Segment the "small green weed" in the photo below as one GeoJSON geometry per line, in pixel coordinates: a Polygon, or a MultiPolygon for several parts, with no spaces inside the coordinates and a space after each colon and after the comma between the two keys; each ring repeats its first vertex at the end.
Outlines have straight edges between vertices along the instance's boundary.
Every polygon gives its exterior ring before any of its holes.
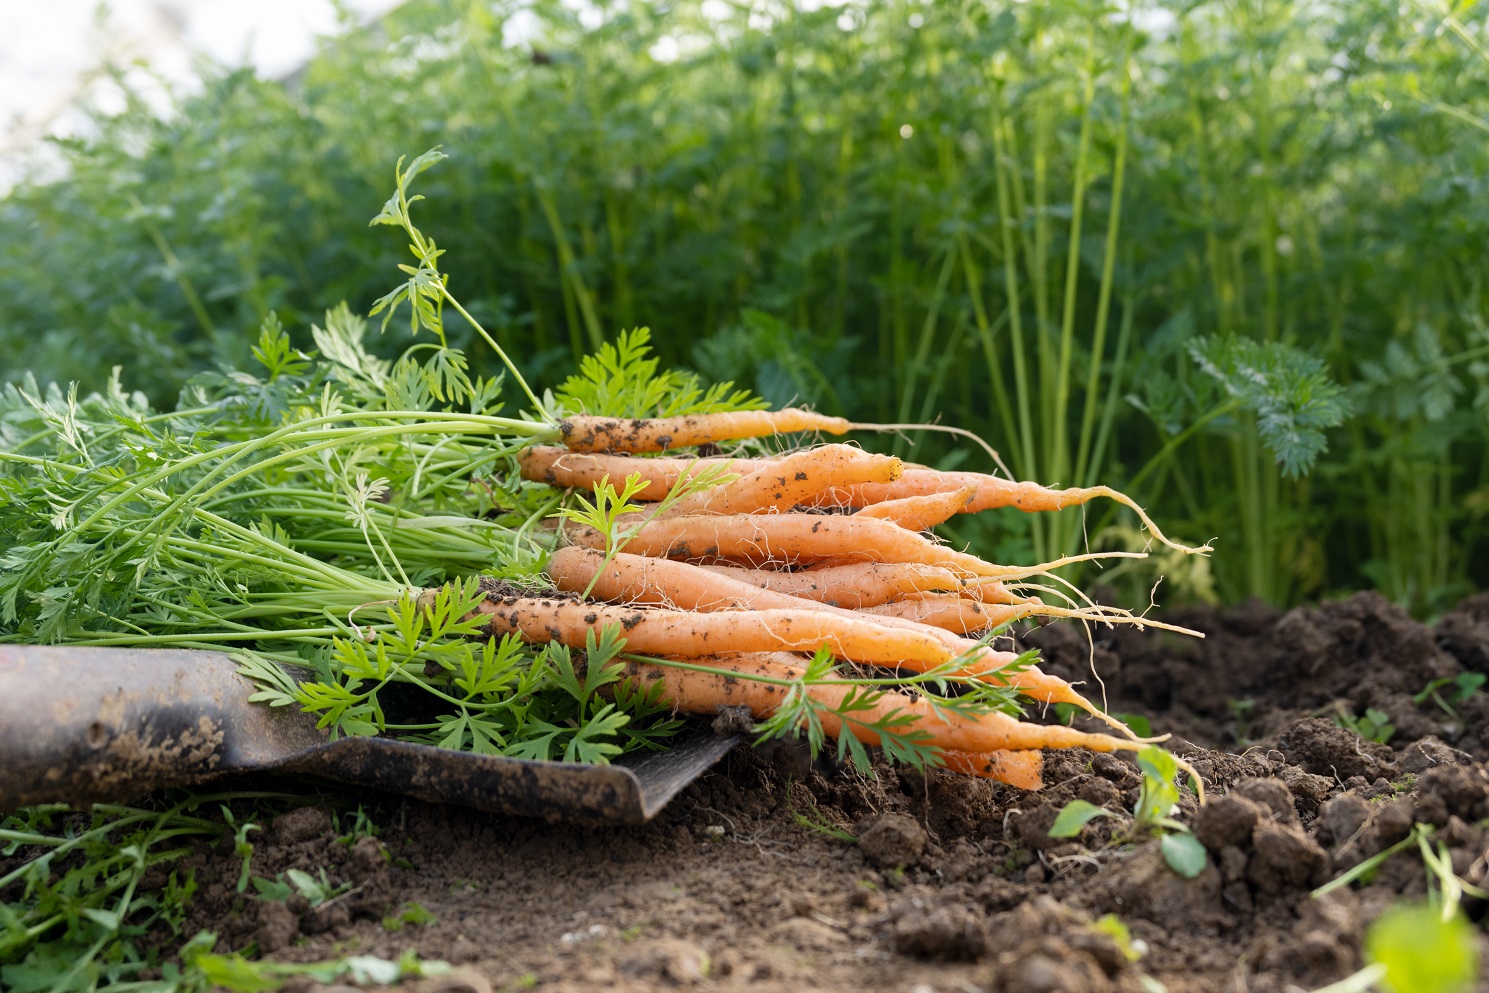
{"type": "Polygon", "coordinates": [[[328,878],[326,869],[321,867],[318,878],[298,869],[291,869],[271,880],[261,877],[253,877],[252,884],[262,899],[273,902],[283,902],[296,893],[304,898],[312,908],[318,907],[350,890],[350,884],[333,884],[328,878]]]}
{"type": "Polygon", "coordinates": [[[1456,914],[1462,898],[1465,894],[1481,899],[1489,899],[1489,892],[1465,881],[1456,875],[1446,843],[1440,840],[1435,846],[1430,842],[1436,830],[1431,824],[1417,823],[1407,837],[1365,860],[1312,892],[1313,898],[1318,898],[1356,881],[1367,881],[1373,878],[1380,866],[1398,853],[1416,847],[1426,869],[1430,904],[1438,909],[1441,918],[1445,922],[1456,914]]]}
{"type": "Polygon", "coordinates": [[[444,975],[451,971],[448,963],[437,960],[421,961],[411,949],[395,962],[373,956],[350,956],[328,961],[309,963],[286,963],[267,961],[251,961],[239,953],[219,954],[213,951],[216,941],[215,935],[205,932],[192,939],[182,951],[182,962],[208,985],[240,993],[263,993],[279,988],[287,979],[301,977],[328,984],[344,979],[354,983],[369,985],[392,985],[405,979],[444,975]]]}
{"type": "MultiPolygon", "coordinates": [[[[1117,915],[1108,913],[1095,921],[1089,926],[1092,931],[1112,938],[1128,962],[1135,963],[1141,960],[1149,950],[1147,944],[1139,939],[1133,939],[1127,926],[1117,915]]],[[[1163,984],[1144,973],[1138,972],[1138,983],[1145,993],[1167,993],[1167,989],[1163,984]]]]}
{"type": "Polygon", "coordinates": [[[438,918],[416,901],[410,901],[398,914],[385,917],[382,921],[382,926],[386,931],[393,932],[401,931],[405,926],[426,926],[437,923],[438,918]]]}
{"type": "Polygon", "coordinates": [[[1461,705],[1481,691],[1488,676],[1479,672],[1464,672],[1452,677],[1444,677],[1429,682],[1425,688],[1413,697],[1413,701],[1419,706],[1424,705],[1429,699],[1433,701],[1453,720],[1460,719],[1454,705],[1461,705]]]}
{"type": "Polygon", "coordinates": [[[797,808],[794,803],[788,801],[788,805],[797,824],[830,838],[850,844],[856,844],[858,840],[857,836],[832,824],[812,800],[808,800],[809,808],[805,813],[797,808]]]}
{"type": "Polygon", "coordinates": [[[1093,820],[1102,817],[1119,818],[1120,815],[1081,799],[1075,799],[1066,804],[1058,814],[1054,823],[1048,830],[1049,836],[1057,838],[1072,838],[1078,836],[1082,829],[1093,820]]]}
{"type": "MultiPolygon", "coordinates": [[[[1143,780],[1136,806],[1124,835],[1130,841],[1159,833],[1162,856],[1172,869],[1185,878],[1195,878],[1207,864],[1207,855],[1203,847],[1184,824],[1173,819],[1171,815],[1179,800],[1179,792],[1174,780],[1180,770],[1172,755],[1156,746],[1150,746],[1138,754],[1138,763],[1143,773],[1143,780]]],[[[1101,817],[1123,819],[1124,816],[1076,798],[1061,809],[1048,833],[1054,838],[1074,838],[1090,822],[1101,817]]]]}
{"type": "Polygon", "coordinates": [[[1135,962],[1142,958],[1144,951],[1136,946],[1131,936],[1129,928],[1116,914],[1108,913],[1099,918],[1090,925],[1091,931],[1111,937],[1129,962],[1135,962]]]}
{"type": "Polygon", "coordinates": [[[1478,940],[1476,930],[1461,914],[1453,913],[1445,918],[1440,908],[1427,904],[1397,904],[1384,912],[1368,929],[1365,942],[1365,955],[1369,963],[1356,973],[1313,993],[1365,993],[1374,989],[1387,993],[1468,993],[1478,975],[1478,940]]]}
{"type": "Polygon", "coordinates": [[[377,838],[379,831],[378,827],[365,812],[360,803],[354,812],[349,814],[341,813],[333,814],[333,819],[338,836],[334,839],[336,844],[350,846],[365,837],[377,838]]]}
{"type": "Polygon", "coordinates": [[[1396,731],[1388,715],[1376,709],[1367,709],[1364,715],[1356,717],[1339,708],[1334,712],[1333,719],[1338,726],[1351,731],[1368,740],[1380,743],[1387,743],[1396,731]]]}
{"type": "Polygon", "coordinates": [[[258,824],[249,822],[237,823],[233,811],[225,804],[221,804],[220,811],[223,819],[233,831],[235,854],[241,858],[241,866],[236,888],[237,893],[243,893],[248,889],[251,862],[255,847],[247,838],[250,833],[261,830],[258,824]]]}

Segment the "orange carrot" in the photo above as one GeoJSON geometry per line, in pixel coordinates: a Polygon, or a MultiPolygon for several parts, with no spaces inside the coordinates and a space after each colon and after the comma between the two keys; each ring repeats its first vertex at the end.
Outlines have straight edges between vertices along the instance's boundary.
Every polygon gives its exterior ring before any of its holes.
{"type": "MultiPolygon", "coordinates": [[[[1083,747],[1102,752],[1141,750],[1145,743],[1079,731],[1063,725],[1038,725],[1025,723],[998,712],[970,716],[935,710],[926,700],[887,690],[874,706],[856,712],[848,730],[867,744],[878,744],[878,734],[863,725],[875,723],[896,713],[913,718],[903,732],[923,731],[935,747],[973,753],[1083,747]]],[[[790,681],[801,673],[760,661],[709,660],[709,672],[635,660],[627,664],[627,675],[646,686],[660,682],[663,696],[680,712],[713,714],[721,707],[746,706],[755,717],[768,717],[781,703],[790,687],[769,680],[790,681]]],[[[832,682],[810,686],[812,696],[830,708],[841,708],[844,698],[856,687],[832,682]]],[[[842,724],[823,715],[823,729],[837,737],[842,724]]]]}
{"type": "MultiPolygon", "coordinates": [[[[939,753],[944,769],[971,776],[990,779],[1029,790],[1041,790],[1044,784],[1042,778],[1043,752],[1033,750],[988,752],[980,753],[944,749],[939,753]]],[[[775,674],[783,678],[798,676],[806,670],[806,658],[779,652],[735,653],[709,657],[675,659],[681,663],[712,668],[726,667],[732,671],[755,671],[763,674],[778,670],[775,674]]],[[[836,738],[841,732],[841,720],[827,715],[823,728],[836,738]]],[[[862,728],[854,730],[855,736],[861,736],[862,728]]]]}
{"type": "Polygon", "coordinates": [[[516,596],[487,599],[476,610],[487,617],[487,630],[493,637],[513,633],[532,643],[559,642],[573,648],[584,648],[588,632],[619,624],[630,652],[653,655],[701,656],[721,652],[791,651],[812,652],[825,647],[839,658],[856,662],[897,665],[904,659],[946,660],[955,657],[930,628],[922,632],[887,626],[872,619],[832,616],[820,610],[741,610],[710,613],[654,608],[625,607],[560,599],[516,596]]]}
{"type": "MultiPolygon", "coordinates": [[[[897,480],[836,486],[818,495],[816,506],[864,508],[891,501],[954,493],[969,486],[975,488],[974,496],[959,512],[968,513],[1009,506],[1027,512],[1056,511],[1105,497],[1132,509],[1160,542],[1185,552],[1207,552],[1209,545],[1194,548],[1171,541],[1130,497],[1106,486],[1059,489],[972,472],[954,472],[910,466],[897,480]]],[[[564,487],[590,488],[606,475],[617,481],[637,472],[650,483],[639,499],[662,500],[684,473],[695,472],[726,462],[732,471],[746,475],[768,465],[776,459],[688,459],[678,458],[633,460],[615,456],[583,454],[549,446],[535,446],[518,456],[523,478],[564,487]]],[[[631,421],[614,422],[629,425],[631,421]]]]}
{"type": "MultiPolygon", "coordinates": [[[[944,630],[902,617],[849,610],[753,586],[717,572],[687,563],[621,552],[608,560],[599,551],[571,545],[552,554],[546,572],[560,591],[590,594],[599,599],[625,604],[640,604],[707,613],[722,611],[815,611],[856,624],[865,621],[937,641],[942,645],[929,656],[905,657],[895,663],[912,668],[924,663],[942,663],[978,647],[975,642],[947,635],[944,630]]],[[[1016,660],[1016,653],[983,651],[979,656],[979,672],[989,672],[1016,660]]]]}
{"type": "Polygon", "coordinates": [[[1034,750],[1004,751],[977,753],[953,750],[942,750],[941,755],[943,767],[951,771],[981,778],[986,778],[1028,790],[1041,790],[1044,786],[1042,775],[1043,763],[1043,752],[1034,750]]]}
{"type": "MultiPolygon", "coordinates": [[[[795,564],[832,558],[849,561],[912,562],[939,565],[971,575],[995,578],[1024,574],[1027,570],[994,565],[969,554],[958,552],[887,521],[838,515],[774,514],[748,515],[693,516],[654,520],[644,525],[626,545],[627,550],[643,555],[681,559],[730,559],[758,566],[769,562],[795,564]]],[[[604,547],[604,536],[582,527],[569,530],[571,541],[591,547],[604,547]]]]}
{"type": "Polygon", "coordinates": [[[755,459],[637,458],[621,455],[577,453],[557,446],[533,446],[517,455],[521,476],[526,479],[559,487],[588,490],[607,477],[618,489],[623,479],[638,473],[649,485],[636,498],[651,501],[662,501],[682,477],[695,475],[711,468],[725,466],[729,472],[741,474],[751,473],[773,461],[755,459]]]}
{"type": "Polygon", "coordinates": [[[706,612],[724,610],[779,609],[821,609],[821,605],[738,582],[691,564],[621,552],[608,559],[601,551],[578,546],[569,546],[555,551],[550,557],[545,571],[557,589],[615,603],[660,606],[681,610],[706,612]]]}
{"type": "Polygon", "coordinates": [[[855,517],[889,520],[908,530],[915,531],[926,531],[944,522],[964,510],[978,492],[975,487],[968,486],[953,491],[894,499],[872,504],[856,512],[855,517]]]}
{"type": "Polygon", "coordinates": [[[1009,506],[1026,512],[1055,511],[1083,504],[1097,498],[1111,499],[1131,509],[1160,542],[1185,552],[1208,552],[1209,546],[1194,548],[1170,541],[1130,497],[1106,486],[1053,489],[1036,483],[1015,481],[980,473],[942,471],[923,468],[907,468],[900,479],[887,484],[864,484],[836,489],[824,497],[823,504],[850,507],[864,507],[891,500],[952,492],[971,486],[977,491],[963,511],[968,513],[1009,506]]]}
{"type": "MultiPolygon", "coordinates": [[[[987,778],[1028,790],[1041,790],[1044,785],[1042,777],[1043,755],[1041,751],[1028,750],[979,753],[941,749],[940,754],[944,769],[980,778],[987,778]]],[[[708,666],[766,664],[760,671],[767,671],[770,665],[799,675],[806,670],[806,659],[786,653],[775,652],[717,656],[712,659],[696,659],[676,660],[708,666]]]]}
{"type": "Polygon", "coordinates": [[[897,598],[930,590],[948,591],[963,589],[964,581],[949,570],[940,567],[913,563],[856,563],[847,565],[788,572],[720,565],[702,566],[710,571],[761,588],[850,609],[880,604],[897,598]]]}
{"type": "Polygon", "coordinates": [[[559,425],[564,444],[573,451],[656,452],[730,440],[802,432],[822,432],[835,435],[845,434],[852,426],[846,419],[827,416],[797,408],[786,408],[778,411],[746,411],[650,419],[630,419],[577,415],[564,419],[559,425]]]}
{"type": "Polygon", "coordinates": [[[859,562],[833,565],[815,565],[793,572],[722,565],[704,565],[707,569],[767,589],[850,609],[859,609],[934,592],[956,591],[959,595],[985,603],[1041,603],[1040,598],[1015,594],[1002,583],[990,580],[970,582],[943,567],[914,563],[859,562]]]}
{"type": "Polygon", "coordinates": [[[899,600],[876,606],[861,609],[860,613],[883,617],[891,617],[914,621],[962,635],[973,635],[1040,611],[1040,605],[1032,604],[1006,605],[987,605],[953,594],[923,594],[917,597],[899,600]]]}
{"type": "Polygon", "coordinates": [[[851,445],[831,443],[762,463],[753,471],[730,482],[683,496],[667,509],[666,516],[684,516],[690,514],[749,514],[767,510],[787,511],[799,504],[811,501],[830,488],[869,482],[886,483],[898,478],[903,470],[899,459],[865,452],[851,445]]]}
{"type": "MultiPolygon", "coordinates": [[[[974,660],[957,674],[1013,688],[1044,703],[1070,703],[1129,735],[1126,726],[1104,714],[1066,682],[1030,666],[1014,673],[1001,671],[1017,659],[1017,654],[998,651],[918,622],[891,616],[872,616],[760,589],[690,564],[620,553],[606,563],[600,552],[571,546],[555,553],[549,560],[548,575],[560,589],[573,592],[590,591],[600,599],[663,606],[687,611],[789,614],[812,610],[855,626],[867,620],[895,633],[913,636],[922,646],[928,639],[938,646],[922,654],[903,654],[888,664],[923,672],[966,654],[974,660]]],[[[730,646],[736,651],[759,651],[759,645],[730,646]]],[[[766,647],[810,651],[815,649],[783,644],[766,647]]]]}

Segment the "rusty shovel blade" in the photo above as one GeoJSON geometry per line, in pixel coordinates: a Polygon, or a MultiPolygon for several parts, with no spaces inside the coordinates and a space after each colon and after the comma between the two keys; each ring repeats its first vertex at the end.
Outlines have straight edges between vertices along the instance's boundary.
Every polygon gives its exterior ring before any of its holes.
{"type": "Polygon", "coordinates": [[[461,752],[386,738],[353,737],[330,742],[310,714],[248,702],[255,689],[225,653],[192,650],[0,645],[0,812],[43,802],[127,801],[161,788],[194,785],[234,773],[282,772],[393,792],[432,802],[447,802],[502,813],[589,824],[640,824],[650,819],[678,792],[709,769],[740,740],[700,732],[680,736],[667,751],[629,755],[608,766],[526,760],[461,752]]]}

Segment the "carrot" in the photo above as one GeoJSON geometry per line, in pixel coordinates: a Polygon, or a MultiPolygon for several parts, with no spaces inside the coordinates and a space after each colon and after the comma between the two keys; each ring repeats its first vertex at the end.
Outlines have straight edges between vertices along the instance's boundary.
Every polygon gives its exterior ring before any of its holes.
{"type": "Polygon", "coordinates": [[[1041,790],[1044,785],[1042,774],[1044,754],[1040,751],[1028,750],[976,753],[953,750],[942,750],[941,755],[943,767],[951,771],[981,778],[986,778],[1028,790],[1041,790]]]}
{"type": "MultiPolygon", "coordinates": [[[[1147,746],[1143,742],[1084,732],[1062,725],[1027,724],[999,712],[971,716],[936,710],[925,700],[887,690],[873,706],[856,712],[848,730],[866,744],[879,744],[879,735],[867,726],[897,714],[914,719],[903,727],[902,733],[924,732],[937,748],[976,753],[1081,747],[1101,752],[1136,751],[1147,746]]],[[[656,662],[631,661],[626,672],[644,687],[660,682],[663,696],[680,712],[712,714],[722,707],[746,706],[755,717],[767,717],[782,703],[790,686],[784,685],[801,673],[763,661],[708,660],[707,671],[656,662]]],[[[844,698],[856,688],[852,684],[827,682],[812,685],[808,691],[829,709],[841,709],[844,698]]],[[[824,713],[823,728],[835,737],[843,731],[841,721],[824,713]]]]}
{"type": "Polygon", "coordinates": [[[630,419],[577,415],[564,419],[559,426],[564,444],[573,451],[657,452],[729,440],[789,433],[818,431],[835,435],[845,434],[852,426],[846,419],[822,415],[798,408],[786,408],[778,411],[745,411],[650,419],[630,419]]]}
{"type": "Polygon", "coordinates": [[[824,505],[864,507],[888,501],[957,491],[970,485],[977,492],[962,511],[969,513],[1004,507],[1013,507],[1025,512],[1054,511],[1084,504],[1095,498],[1110,498],[1134,511],[1144,525],[1163,544],[1185,552],[1209,552],[1209,545],[1194,548],[1177,543],[1167,538],[1140,506],[1128,496],[1106,486],[1055,489],[1031,482],[1019,482],[976,472],[952,472],[916,467],[906,469],[901,478],[891,483],[867,484],[839,488],[824,496],[824,505]]]}
{"type": "Polygon", "coordinates": [[[959,590],[959,595],[986,604],[1039,604],[1043,602],[1038,595],[1025,595],[1015,592],[1001,581],[983,579],[968,583],[959,590]]]}
{"type": "MultiPolygon", "coordinates": [[[[950,771],[981,778],[987,778],[1029,790],[1042,790],[1043,752],[1031,750],[978,753],[944,749],[939,752],[943,767],[950,771]]],[[[713,663],[746,664],[762,662],[782,668],[798,674],[805,671],[806,661],[802,657],[783,653],[756,653],[715,657],[713,663]]],[[[693,659],[688,662],[709,664],[709,660],[693,659]]]]}
{"type": "Polygon", "coordinates": [[[659,501],[666,497],[680,479],[719,466],[727,466],[729,472],[748,474],[773,461],[759,459],[637,458],[621,455],[577,453],[557,446],[535,446],[522,451],[517,457],[522,478],[559,487],[589,490],[607,477],[615,484],[633,474],[639,474],[649,485],[637,497],[642,500],[659,501]]]}
{"type": "Polygon", "coordinates": [[[996,583],[989,583],[985,586],[969,586],[959,576],[942,567],[912,563],[882,563],[874,562],[810,568],[796,573],[722,565],[702,566],[708,570],[761,588],[850,609],[871,606],[927,591],[964,591],[987,602],[997,602],[999,596],[1013,596],[996,583]]]}
{"type": "MultiPolygon", "coordinates": [[[[730,559],[760,565],[769,562],[795,564],[832,558],[845,561],[914,562],[944,566],[970,575],[997,578],[1012,574],[1025,574],[1027,570],[994,565],[969,554],[958,552],[886,521],[837,515],[778,514],[748,515],[692,516],[655,520],[642,526],[626,545],[629,551],[650,556],[680,559],[730,559]]],[[[604,547],[604,537],[590,528],[572,528],[568,535],[573,542],[591,547],[604,547]]]]}
{"type": "MultiPolygon", "coordinates": [[[[596,598],[626,604],[640,604],[707,613],[722,611],[794,611],[817,612],[855,624],[867,621],[936,641],[941,646],[929,655],[899,659],[896,664],[914,668],[917,663],[942,663],[978,647],[975,642],[948,636],[943,630],[893,615],[879,616],[832,606],[761,588],[689,563],[652,558],[623,552],[615,554],[608,562],[601,552],[571,545],[552,554],[546,571],[558,590],[590,594],[596,598]]],[[[979,671],[988,672],[1015,661],[1015,653],[986,651],[979,656],[979,671]]]]}
{"type": "Polygon", "coordinates": [[[910,531],[926,531],[944,522],[964,510],[976,494],[976,487],[968,486],[953,491],[894,499],[872,504],[858,511],[854,516],[864,519],[870,518],[888,520],[910,531]]]}
{"type": "Polygon", "coordinates": [[[799,504],[808,502],[830,488],[869,482],[886,483],[897,479],[904,470],[899,459],[865,452],[851,445],[833,444],[820,446],[765,462],[747,474],[728,483],[683,496],[667,510],[666,516],[684,516],[690,514],[749,514],[767,510],[787,511],[799,504]]]}
{"type": "MultiPolygon", "coordinates": [[[[1059,489],[979,473],[943,471],[909,466],[897,480],[836,486],[819,494],[814,505],[862,509],[896,500],[951,494],[969,486],[975,488],[974,496],[959,512],[968,513],[1011,506],[1026,512],[1056,511],[1104,497],[1130,508],[1161,543],[1182,551],[1194,553],[1209,552],[1210,546],[1191,547],[1172,541],[1130,497],[1106,486],[1059,489]]],[[[583,454],[549,446],[535,446],[518,456],[523,478],[565,487],[590,488],[608,474],[613,481],[638,472],[650,484],[638,497],[645,500],[662,500],[683,475],[727,462],[734,471],[747,475],[779,459],[627,459],[622,456],[583,454]]]]}
{"type": "MultiPolygon", "coordinates": [[[[1018,658],[1014,653],[1000,652],[915,621],[891,616],[866,617],[860,613],[800,599],[752,586],[690,564],[619,553],[607,563],[600,552],[571,546],[555,553],[548,563],[548,575],[560,589],[575,592],[590,591],[601,599],[679,608],[683,611],[789,614],[814,611],[855,626],[867,621],[881,625],[887,638],[894,633],[911,635],[923,645],[928,639],[937,646],[920,654],[905,653],[887,664],[922,672],[966,654],[975,660],[957,675],[1012,687],[1041,702],[1072,704],[1130,736],[1130,730],[1098,709],[1064,681],[1030,666],[1014,673],[1001,671],[1018,658]]],[[[818,646],[780,645],[767,647],[812,651],[818,646]]],[[[737,651],[759,651],[758,645],[731,645],[737,651]]],[[[862,658],[858,661],[884,661],[862,658]]]]}
{"type": "MultiPolygon", "coordinates": [[[[728,682],[741,682],[736,674],[751,674],[776,679],[792,679],[804,672],[804,660],[776,652],[679,659],[675,662],[699,668],[679,669],[638,661],[629,664],[626,675],[645,685],[659,677],[654,674],[660,669],[674,677],[662,694],[682,711],[710,713],[727,706],[750,706],[744,701],[717,703],[711,708],[695,699],[700,690],[706,690],[709,677],[720,677],[728,682]],[[670,692],[673,685],[686,685],[689,689],[681,694],[670,692]]],[[[994,780],[1028,790],[1042,790],[1043,753],[1038,750],[1000,750],[981,752],[942,748],[937,751],[945,769],[953,772],[994,780]]],[[[880,736],[864,724],[872,724],[893,709],[925,708],[920,702],[903,694],[886,692],[889,707],[879,707],[863,721],[847,720],[847,731],[868,745],[880,744],[880,736]]],[[[810,692],[831,707],[845,695],[848,688],[829,685],[813,687],[810,692]]],[[[826,712],[820,715],[825,733],[836,739],[844,732],[845,721],[837,714],[826,712]]],[[[763,690],[778,701],[784,697],[784,688],[777,684],[764,684],[763,690]]],[[[935,735],[937,728],[918,725],[915,729],[935,735]]],[[[751,708],[752,715],[763,718],[766,714],[751,708]]]]}
{"type": "MultiPolygon", "coordinates": [[[[855,621],[867,620],[936,638],[959,650],[963,648],[962,640],[946,638],[944,632],[892,615],[869,618],[866,613],[802,598],[739,580],[726,572],[684,562],[620,552],[607,559],[600,551],[579,546],[570,546],[557,551],[549,558],[546,573],[560,591],[590,594],[599,599],[625,604],[641,604],[704,612],[724,610],[802,610],[823,612],[855,621]]],[[[1011,662],[1016,656],[1006,653],[1000,662],[1011,662]]]]}
{"type": "Polygon", "coordinates": [[[923,594],[918,597],[905,599],[861,609],[861,613],[874,616],[898,618],[917,622],[963,635],[972,635],[1041,611],[1041,604],[987,605],[953,594],[923,594]]]}
{"type": "MultiPolygon", "coordinates": [[[[999,751],[980,753],[944,749],[939,752],[943,768],[956,773],[993,780],[1028,790],[1041,790],[1044,785],[1042,777],[1043,753],[1035,750],[999,751]]],[[[780,652],[736,653],[703,658],[677,659],[673,661],[709,668],[720,666],[746,670],[753,665],[759,672],[769,672],[772,667],[779,669],[784,677],[786,673],[798,675],[806,670],[806,661],[803,657],[780,652]]],[[[840,732],[841,722],[834,718],[830,729],[835,738],[840,732]]]]}
{"type": "Polygon", "coordinates": [[[545,571],[557,589],[615,603],[660,606],[681,610],[702,611],[768,609],[822,609],[822,605],[751,586],[686,563],[620,552],[609,559],[600,551],[579,546],[569,546],[558,550],[550,557],[545,571]]]}
{"type": "Polygon", "coordinates": [[[996,580],[969,581],[942,567],[917,563],[858,562],[832,565],[817,564],[795,572],[712,564],[702,567],[763,588],[850,609],[874,606],[927,593],[956,591],[960,595],[985,603],[1041,603],[1039,598],[1016,594],[996,580]]]}
{"type": "Polygon", "coordinates": [[[946,660],[955,657],[929,628],[925,632],[889,627],[873,619],[831,616],[820,610],[739,610],[711,614],[669,609],[625,607],[563,599],[513,596],[485,600],[475,611],[488,617],[487,630],[492,637],[515,633],[533,644],[557,641],[572,648],[584,648],[588,632],[619,624],[629,651],[655,655],[701,656],[719,652],[793,651],[812,652],[825,647],[839,658],[855,662],[898,665],[903,659],[946,660]]]}
{"type": "MultiPolygon", "coordinates": [[[[942,749],[939,754],[945,769],[962,774],[991,779],[1029,790],[1042,790],[1043,753],[1035,750],[976,752],[942,749]]],[[[769,674],[774,669],[781,679],[799,675],[806,670],[806,661],[803,657],[777,652],[741,653],[701,658],[678,659],[674,661],[695,666],[711,668],[723,667],[730,671],[769,674]]],[[[834,715],[824,715],[824,729],[836,737],[841,733],[842,721],[834,715]]],[[[863,738],[865,729],[856,727],[852,733],[863,738]]]]}

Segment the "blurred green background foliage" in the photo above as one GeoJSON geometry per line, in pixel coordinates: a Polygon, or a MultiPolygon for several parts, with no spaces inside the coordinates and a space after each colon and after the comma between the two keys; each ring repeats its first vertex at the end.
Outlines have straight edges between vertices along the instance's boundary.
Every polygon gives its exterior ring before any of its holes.
{"type": "MultiPolygon", "coordinates": [[[[91,138],[61,142],[62,176],[22,183],[0,202],[0,374],[104,384],[111,368],[164,404],[197,369],[242,364],[271,312],[308,348],[310,324],[342,299],[365,313],[401,257],[384,232],[368,229],[400,156],[441,144],[452,158],[424,178],[420,225],[446,249],[453,289],[538,382],[555,383],[583,353],[627,327],[649,325],[664,361],[754,388],[774,404],[804,403],[869,422],[941,421],[973,429],[997,446],[1018,475],[1052,484],[1125,486],[1175,535],[1218,539],[1212,561],[1166,561],[1170,597],[1296,601],[1369,585],[1427,615],[1485,581],[1489,378],[1489,61],[1483,49],[1486,3],[1447,8],[1374,0],[1162,2],[1139,8],[1090,0],[887,3],[814,9],[713,0],[576,9],[560,3],[415,0],[374,26],[349,30],[288,82],[218,69],[163,114],[135,95],[121,114],[97,117],[91,138]]],[[[1132,547],[1143,539],[1118,515],[1096,506],[1049,516],[982,515],[946,533],[995,555],[1048,557],[1085,546],[1132,547]]],[[[933,435],[864,439],[920,461],[986,469],[982,453],[933,435]]],[[[475,369],[496,371],[493,355],[466,339],[475,369]]]]}

